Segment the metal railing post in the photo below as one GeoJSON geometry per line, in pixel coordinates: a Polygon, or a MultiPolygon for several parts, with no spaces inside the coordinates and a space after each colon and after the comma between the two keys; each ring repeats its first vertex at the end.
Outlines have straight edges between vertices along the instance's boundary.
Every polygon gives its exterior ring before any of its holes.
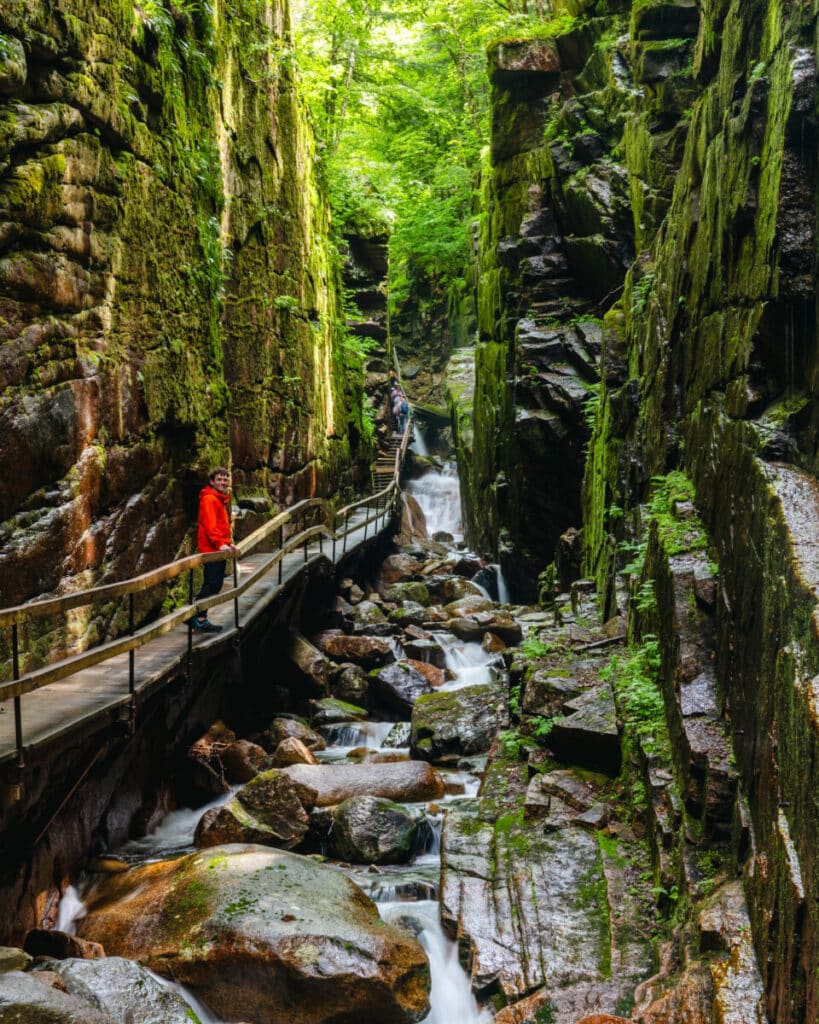
{"type": "MultiPolygon", "coordinates": [[[[17,777],[17,789],[18,799],[22,798],[25,766],[25,759],[23,747],[21,696],[14,696],[15,737],[17,777]]],[[[12,660],[13,680],[18,680],[20,675],[19,666],[19,655],[18,626],[16,622],[12,626],[12,660]]]]}
{"type": "MultiPolygon", "coordinates": [[[[190,682],[191,673],[192,657],[193,620],[195,616],[195,612],[188,620],[187,656],[187,664],[186,669],[187,681],[190,682]]],[[[192,604],[194,591],[193,580],[193,569],[189,569],[188,590],[188,604],[192,604]]]]}
{"type": "Polygon", "coordinates": [[[333,535],[332,546],[332,560],[334,564],[336,561],[336,554],[337,532],[336,513],[334,509],[332,514],[331,527],[333,535]]]}
{"type": "MultiPolygon", "coordinates": [[[[239,614],[239,600],[238,595],[234,595],[233,603],[234,605],[234,621],[235,627],[238,631],[240,627],[239,614]]],[[[238,557],[234,555],[233,564],[233,580],[234,590],[238,589],[238,557]]]]}
{"type": "MultiPolygon", "coordinates": [[[[129,652],[129,733],[132,737],[136,730],[136,708],[135,685],[135,650],[132,648],[129,652]]],[[[134,636],[134,593],[129,593],[128,632],[128,636],[134,636]]]]}
{"type": "Polygon", "coordinates": [[[279,529],[279,551],[281,555],[278,565],[278,582],[280,586],[282,582],[283,562],[283,525],[279,529]]]}
{"type": "Polygon", "coordinates": [[[342,554],[346,554],[347,538],[349,522],[349,510],[345,510],[345,522],[343,538],[343,543],[342,554]]]}

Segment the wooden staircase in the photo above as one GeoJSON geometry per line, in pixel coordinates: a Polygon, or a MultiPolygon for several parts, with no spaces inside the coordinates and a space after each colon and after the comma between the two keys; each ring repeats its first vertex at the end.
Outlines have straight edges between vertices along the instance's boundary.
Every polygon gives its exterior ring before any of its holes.
{"type": "Polygon", "coordinates": [[[379,450],[373,469],[374,492],[379,492],[388,486],[394,474],[396,455],[401,445],[401,434],[391,433],[388,446],[379,450]]]}

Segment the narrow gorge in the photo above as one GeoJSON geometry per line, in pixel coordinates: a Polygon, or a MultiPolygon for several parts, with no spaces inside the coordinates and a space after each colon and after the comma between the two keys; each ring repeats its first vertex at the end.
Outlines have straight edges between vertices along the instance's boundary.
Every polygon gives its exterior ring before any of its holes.
{"type": "Polygon", "coordinates": [[[0,1024],[680,1024],[815,1024],[819,1019],[819,663],[817,241],[819,4],[814,0],[482,0],[374,5],[312,0],[5,0],[0,14],[0,1024]],[[213,466],[230,472],[232,542],[222,595],[201,600],[196,499],[213,466]],[[212,616],[212,635],[197,634],[193,614],[212,616]]]}

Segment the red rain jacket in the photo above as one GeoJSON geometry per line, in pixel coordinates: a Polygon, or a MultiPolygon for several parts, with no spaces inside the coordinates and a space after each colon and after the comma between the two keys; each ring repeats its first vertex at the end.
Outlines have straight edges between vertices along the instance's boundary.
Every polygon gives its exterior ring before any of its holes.
{"type": "Polygon", "coordinates": [[[221,549],[223,545],[228,545],[232,543],[230,526],[229,509],[231,498],[229,494],[222,494],[209,485],[200,490],[198,521],[197,545],[199,552],[213,552],[221,549]]]}

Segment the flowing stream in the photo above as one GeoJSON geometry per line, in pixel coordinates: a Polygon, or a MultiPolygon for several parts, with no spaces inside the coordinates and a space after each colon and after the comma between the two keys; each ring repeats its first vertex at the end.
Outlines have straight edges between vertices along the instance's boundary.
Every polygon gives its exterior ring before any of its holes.
{"type": "MultiPolygon", "coordinates": [[[[431,1010],[423,1024],[489,1024],[493,1018],[491,1010],[478,1007],[467,976],[459,963],[456,944],[442,930],[437,899],[440,881],[440,840],[443,817],[448,802],[476,795],[480,780],[472,772],[441,769],[447,794],[433,805],[424,806],[426,818],[410,864],[383,866],[375,870],[366,866],[338,866],[375,901],[384,920],[407,928],[416,934],[428,955],[431,969],[431,1010]]],[[[207,810],[225,803],[234,795],[235,789],[206,806],[195,809],[186,808],[170,812],[151,834],[127,843],[117,851],[118,856],[135,865],[191,852],[197,822],[207,810]]],[[[447,464],[441,473],[430,472],[407,487],[424,509],[430,534],[441,530],[460,540],[461,528],[460,494],[455,464],[447,464]]],[[[478,643],[463,642],[447,632],[435,632],[434,639],[444,649],[449,678],[444,690],[489,681],[495,672],[496,656],[486,654],[478,643]]],[[[378,752],[396,726],[395,722],[355,721],[323,728],[328,749],[318,753],[322,761],[340,762],[350,760],[350,752],[378,752]]],[[[57,928],[72,933],[85,913],[82,882],[68,888],[60,904],[57,928]]],[[[179,992],[204,1024],[221,1024],[193,993],[177,983],[157,977],[165,986],[179,992]]],[[[416,446],[425,450],[422,436],[416,425],[416,446]]],[[[396,656],[404,656],[400,646],[396,643],[396,656]]],[[[392,745],[391,752],[400,753],[403,749],[392,745]]]]}

